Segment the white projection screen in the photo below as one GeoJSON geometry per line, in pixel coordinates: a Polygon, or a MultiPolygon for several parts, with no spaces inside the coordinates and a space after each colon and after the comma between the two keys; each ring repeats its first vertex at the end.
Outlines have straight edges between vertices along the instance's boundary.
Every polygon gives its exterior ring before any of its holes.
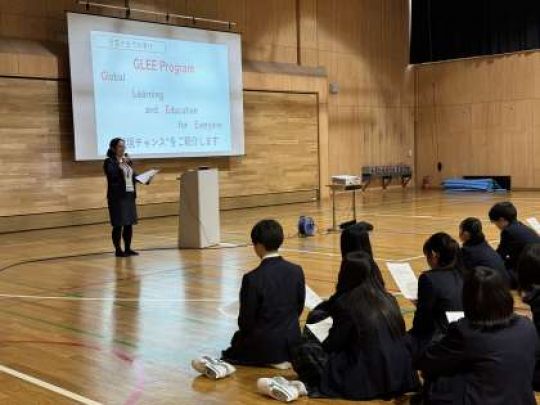
{"type": "Polygon", "coordinates": [[[244,134],[241,43],[240,34],[212,31],[67,12],[76,160],[96,160],[105,157],[110,139],[120,137],[125,139],[130,156],[138,158],[158,158],[244,155],[244,134]]]}

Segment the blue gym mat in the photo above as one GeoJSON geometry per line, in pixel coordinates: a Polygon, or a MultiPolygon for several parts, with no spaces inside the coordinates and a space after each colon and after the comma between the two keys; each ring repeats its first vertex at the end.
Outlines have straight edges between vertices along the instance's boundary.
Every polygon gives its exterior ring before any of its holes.
{"type": "Polygon", "coordinates": [[[481,179],[467,180],[457,178],[459,179],[447,179],[442,182],[442,185],[445,191],[456,192],[476,191],[483,192],[506,192],[507,190],[500,187],[498,183],[491,178],[481,179]]]}

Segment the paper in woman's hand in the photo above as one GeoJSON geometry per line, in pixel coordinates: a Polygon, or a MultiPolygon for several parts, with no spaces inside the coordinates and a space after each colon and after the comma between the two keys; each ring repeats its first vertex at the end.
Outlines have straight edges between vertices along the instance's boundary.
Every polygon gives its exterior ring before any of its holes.
{"type": "Polygon", "coordinates": [[[160,170],[155,169],[151,169],[136,176],[135,179],[142,184],[148,184],[159,171],[160,170]]]}

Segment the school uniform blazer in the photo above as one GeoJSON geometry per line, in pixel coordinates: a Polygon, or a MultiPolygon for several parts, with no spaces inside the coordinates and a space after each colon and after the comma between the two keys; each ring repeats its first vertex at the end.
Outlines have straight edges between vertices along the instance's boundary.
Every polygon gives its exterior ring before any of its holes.
{"type": "MultiPolygon", "coordinates": [[[[319,390],[322,396],[355,400],[388,399],[399,396],[405,393],[416,391],[419,386],[419,380],[413,365],[411,355],[407,347],[405,336],[393,338],[388,327],[383,321],[372,324],[355,323],[350,312],[350,294],[346,294],[337,300],[333,317],[333,324],[328,337],[323,343],[323,348],[328,355],[328,359],[323,370],[319,390]]],[[[398,309],[397,301],[392,297],[394,304],[398,309]]]]}
{"type": "Polygon", "coordinates": [[[532,386],[533,373],[535,365],[535,353],[537,349],[537,336],[533,324],[524,317],[515,315],[507,325],[486,329],[480,329],[472,326],[466,318],[451,324],[445,337],[439,342],[429,346],[416,364],[430,381],[436,381],[440,377],[447,379],[452,377],[453,383],[445,386],[446,391],[434,390],[428,393],[426,404],[437,404],[468,405],[527,405],[536,404],[532,386]]]}
{"type": "Polygon", "coordinates": [[[418,295],[417,306],[413,321],[413,326],[409,333],[412,338],[412,349],[415,354],[433,339],[439,339],[445,332],[448,326],[446,311],[463,311],[462,300],[463,278],[460,270],[453,268],[439,268],[426,271],[420,275],[418,282],[418,295]]]}
{"type": "Polygon", "coordinates": [[[536,243],[540,243],[540,236],[535,231],[518,221],[514,221],[507,226],[501,233],[500,243],[497,251],[504,261],[507,269],[515,270],[517,266],[517,262],[524,248],[529,244],[536,243]]]}
{"type": "MultiPolygon", "coordinates": [[[[525,292],[523,298],[523,302],[529,305],[532,313],[533,318],[533,322],[535,326],[537,333],[540,337],[540,286],[533,286],[529,291],[525,292]]],[[[540,349],[537,355],[537,359],[534,377],[533,380],[533,387],[536,391],[540,391],[540,349]]]]}
{"type": "MultiPolygon", "coordinates": [[[[124,174],[116,158],[108,158],[104,159],[103,169],[107,179],[107,198],[110,203],[123,198],[126,193],[126,184],[124,174]]],[[[137,175],[133,170],[132,178],[134,189],[134,197],[136,198],[136,182],[135,178],[137,175]]],[[[131,162],[129,166],[132,166],[131,162]]]]}
{"type": "Polygon", "coordinates": [[[498,253],[484,240],[476,243],[468,242],[464,243],[461,250],[463,259],[465,266],[469,271],[479,266],[485,266],[497,271],[507,280],[509,280],[509,275],[505,267],[504,262],[498,253]]]}
{"type": "Polygon", "coordinates": [[[256,269],[244,275],[240,292],[240,310],[238,320],[239,329],[232,338],[231,347],[223,352],[223,358],[237,364],[256,365],[274,364],[289,361],[291,349],[300,342],[301,334],[299,319],[304,307],[305,295],[305,282],[302,268],[279,257],[265,258],[256,269]]]}

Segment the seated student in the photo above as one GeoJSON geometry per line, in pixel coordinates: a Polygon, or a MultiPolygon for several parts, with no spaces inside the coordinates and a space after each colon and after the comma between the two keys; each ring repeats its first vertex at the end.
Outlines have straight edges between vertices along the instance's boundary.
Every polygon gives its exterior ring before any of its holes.
{"type": "Polygon", "coordinates": [[[463,303],[465,318],[450,324],[446,335],[439,341],[428,347],[415,364],[429,382],[424,391],[424,404],[434,404],[523,405],[536,404],[532,386],[533,373],[535,365],[535,354],[538,340],[534,326],[527,318],[514,314],[513,301],[508,285],[499,273],[492,269],[483,267],[474,269],[472,273],[466,277],[463,290],[463,303]]]}
{"type": "Polygon", "coordinates": [[[467,270],[471,270],[477,267],[482,266],[491,268],[500,272],[504,279],[511,281],[506,270],[504,262],[494,249],[489,245],[482,230],[482,224],[480,220],[476,218],[470,217],[462,221],[459,228],[459,234],[460,238],[463,243],[461,251],[464,266],[467,270]]]}
{"type": "Polygon", "coordinates": [[[232,364],[253,365],[272,365],[278,368],[290,368],[290,349],[298,344],[301,338],[299,319],[304,307],[305,293],[305,284],[303,271],[301,267],[285,260],[279,255],[278,250],[283,242],[284,236],[282,226],[276,220],[262,220],[255,225],[251,233],[251,237],[255,251],[262,261],[256,269],[244,275],[240,292],[240,308],[238,320],[239,329],[233,336],[230,347],[222,353],[223,360],[232,364]]]}
{"type": "MultiPolygon", "coordinates": [[[[517,265],[517,271],[519,288],[523,302],[530,306],[531,311],[534,324],[539,335],[540,335],[540,244],[531,244],[525,248],[521,255],[517,265]]],[[[540,391],[540,359],[538,359],[533,382],[533,386],[536,391],[540,391]]]]}
{"type": "Polygon", "coordinates": [[[489,214],[490,221],[496,225],[501,232],[500,241],[497,251],[504,261],[507,269],[512,278],[512,288],[517,287],[517,279],[515,272],[518,259],[525,246],[531,243],[540,243],[540,236],[533,230],[517,220],[517,211],[514,205],[510,202],[502,202],[496,204],[490,209],[489,214]]]}
{"type": "Polygon", "coordinates": [[[360,222],[345,229],[341,234],[340,242],[342,258],[335,292],[328,300],[324,301],[312,310],[308,316],[307,323],[309,324],[319,322],[329,316],[332,316],[335,303],[339,297],[355,288],[361,281],[362,275],[357,273],[355,268],[345,265],[347,254],[354,252],[364,252],[368,254],[372,271],[384,287],[384,282],[381,271],[373,258],[373,254],[369,234],[373,229],[373,225],[366,222],[360,222]]]}
{"type": "Polygon", "coordinates": [[[427,262],[431,269],[422,273],[418,280],[418,296],[412,328],[409,332],[411,349],[415,355],[433,340],[439,339],[444,333],[448,325],[446,311],[462,311],[462,296],[463,276],[460,264],[458,243],[446,233],[435,233],[425,243],[423,249],[427,262]]]}
{"type": "Polygon", "coordinates": [[[296,349],[292,362],[300,381],[289,382],[283,378],[265,378],[258,381],[258,389],[262,393],[284,402],[290,401],[307,394],[313,397],[342,398],[353,400],[390,399],[406,393],[416,391],[419,385],[418,377],[412,366],[412,360],[406,344],[405,324],[396,299],[383,288],[372,268],[369,255],[364,252],[356,252],[348,255],[345,265],[360,276],[360,282],[356,288],[340,296],[337,300],[332,326],[327,337],[322,344],[317,341],[306,341],[296,349]]]}

